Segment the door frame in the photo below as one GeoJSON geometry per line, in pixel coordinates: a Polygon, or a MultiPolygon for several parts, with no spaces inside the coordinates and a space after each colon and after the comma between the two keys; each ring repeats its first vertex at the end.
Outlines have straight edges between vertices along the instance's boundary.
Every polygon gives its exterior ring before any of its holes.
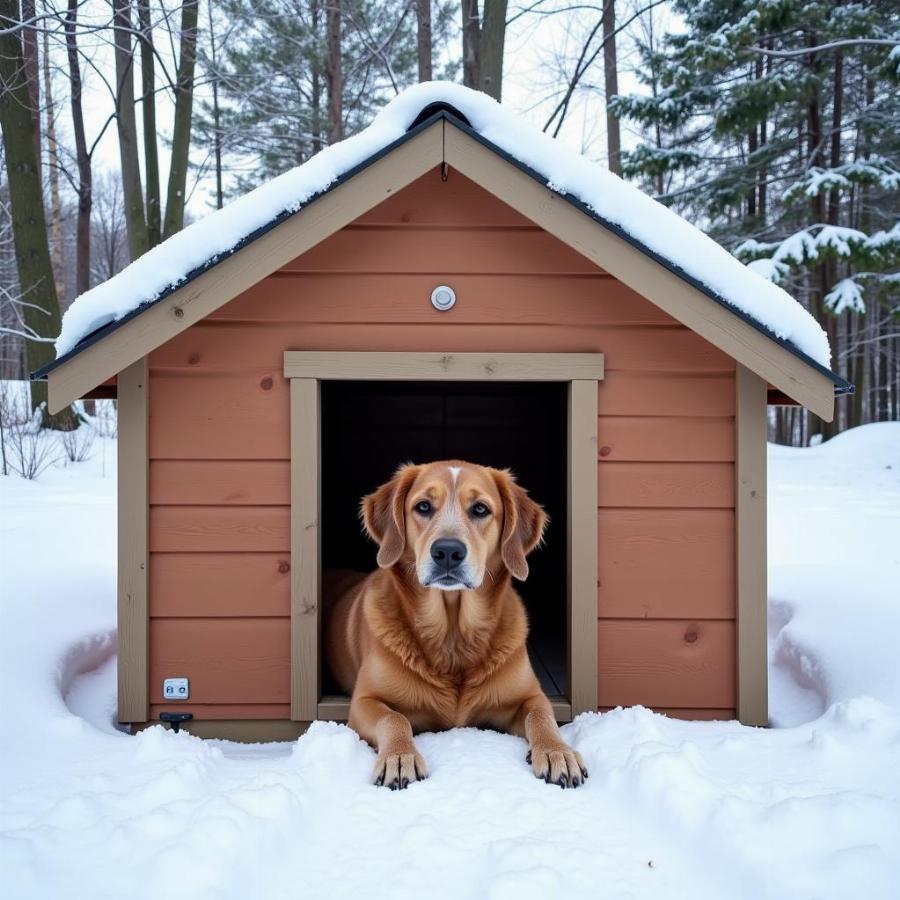
{"type": "Polygon", "coordinates": [[[321,516],[321,381],[338,380],[371,381],[403,381],[568,382],[567,551],[567,698],[553,702],[557,720],[567,721],[582,712],[597,710],[597,615],[597,444],[598,388],[604,377],[604,356],[598,353],[521,353],[347,352],[287,350],[284,354],[284,376],[290,380],[291,506],[291,720],[347,719],[349,700],[321,695],[321,516]]]}

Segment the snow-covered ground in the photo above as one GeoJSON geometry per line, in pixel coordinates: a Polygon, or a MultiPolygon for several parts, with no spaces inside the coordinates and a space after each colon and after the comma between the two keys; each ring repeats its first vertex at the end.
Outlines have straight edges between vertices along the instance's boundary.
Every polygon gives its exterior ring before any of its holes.
{"type": "Polygon", "coordinates": [[[592,777],[579,791],[554,790],[531,776],[520,739],[485,731],[459,730],[420,738],[433,777],[397,794],[369,785],[373,753],[345,727],[319,723],[297,742],[250,747],[202,740],[153,728],[131,737],[114,729],[115,485],[114,440],[97,440],[90,460],[46,471],[37,481],[0,477],[0,653],[2,681],[0,868],[5,898],[245,898],[318,897],[451,898],[821,898],[875,900],[900,897],[900,679],[895,655],[900,627],[900,423],[861,428],[816,449],[770,451],[771,707],[777,729],[749,729],[734,723],[688,723],[670,720],[640,708],[579,717],[564,733],[586,758],[592,777]]]}

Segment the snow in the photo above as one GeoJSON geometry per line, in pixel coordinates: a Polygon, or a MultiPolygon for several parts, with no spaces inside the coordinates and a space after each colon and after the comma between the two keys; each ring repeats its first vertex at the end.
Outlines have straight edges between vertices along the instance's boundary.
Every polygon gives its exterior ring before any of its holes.
{"type": "Polygon", "coordinates": [[[343,175],[402,136],[419,113],[432,102],[448,102],[466,116],[476,132],[540,174],[552,190],[573,196],[606,221],[613,224],[744,313],[824,366],[831,364],[827,335],[812,316],[784,290],[743,264],[697,228],[635,187],[541,132],[486,95],[453,83],[432,82],[411,86],[386,105],[367,130],[319,152],[315,157],[194,223],[144,255],[120,273],[77,298],[65,314],[56,347],[58,357],[68,353],[86,335],[152,301],[184,280],[189,273],[228,254],[245,238],[283,214],[295,212],[343,175]]]}
{"type": "Polygon", "coordinates": [[[154,727],[131,737],[114,728],[115,664],[115,441],[98,436],[88,461],[48,470],[36,481],[0,477],[0,568],[3,572],[0,706],[4,714],[4,739],[0,747],[0,852],[5,898],[237,898],[452,898],[632,898],[882,900],[896,898],[900,875],[900,683],[895,638],[900,631],[900,423],[865,426],[812,449],[770,448],[770,566],[772,715],[779,728],[670,720],[639,707],[580,717],[563,732],[586,759],[592,776],[583,788],[564,792],[534,780],[524,762],[525,743],[516,737],[468,728],[418,738],[433,775],[404,792],[392,793],[368,783],[375,754],[344,726],[321,722],[294,743],[247,746],[199,739],[154,727]]]}

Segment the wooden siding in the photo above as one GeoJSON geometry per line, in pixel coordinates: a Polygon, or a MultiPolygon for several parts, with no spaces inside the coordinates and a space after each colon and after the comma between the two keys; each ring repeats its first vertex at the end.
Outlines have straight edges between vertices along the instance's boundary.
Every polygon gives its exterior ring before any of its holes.
{"type": "Polygon", "coordinates": [[[455,172],[445,185],[434,171],[153,352],[150,357],[150,716],[159,716],[163,676],[189,676],[192,701],[178,706],[208,719],[280,719],[290,715],[290,440],[289,383],[281,374],[285,349],[493,352],[602,352],[607,371],[598,396],[598,586],[599,702],[602,707],[639,703],[677,715],[730,718],[735,708],[734,367],[730,358],[455,172]],[[436,312],[427,300],[433,286],[451,283],[460,299],[450,312],[436,312]]]}

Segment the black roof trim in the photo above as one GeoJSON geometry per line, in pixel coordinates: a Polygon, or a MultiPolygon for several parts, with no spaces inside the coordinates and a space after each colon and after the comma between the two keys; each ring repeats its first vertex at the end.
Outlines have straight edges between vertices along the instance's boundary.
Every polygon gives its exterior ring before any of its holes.
{"type": "Polygon", "coordinates": [[[438,101],[426,105],[414,120],[407,130],[411,130],[415,128],[423,122],[440,113],[445,113],[448,119],[455,119],[462,123],[466,126],[471,128],[471,124],[468,118],[452,105],[444,101],[438,101]]]}
{"type": "MultiPolygon", "coordinates": [[[[474,130],[467,119],[448,103],[439,102],[427,105],[404,134],[338,178],[297,210],[284,212],[240,241],[232,248],[188,273],[183,280],[162,293],[152,301],[141,305],[121,318],[88,335],[67,353],[31,374],[33,380],[44,379],[51,371],[108,335],[129,321],[272,229],[315,202],[330,191],[347,181],[437,121],[445,120],[544,186],[548,180],[535,170],[518,160],[474,130]]],[[[852,384],[814,359],[796,346],[730,303],[707,285],[626,232],[618,225],[604,218],[572,194],[556,192],[564,199],[592,219],[654,260],[800,359],[806,364],[833,382],[835,395],[853,394],[855,389],[852,384]]]]}

